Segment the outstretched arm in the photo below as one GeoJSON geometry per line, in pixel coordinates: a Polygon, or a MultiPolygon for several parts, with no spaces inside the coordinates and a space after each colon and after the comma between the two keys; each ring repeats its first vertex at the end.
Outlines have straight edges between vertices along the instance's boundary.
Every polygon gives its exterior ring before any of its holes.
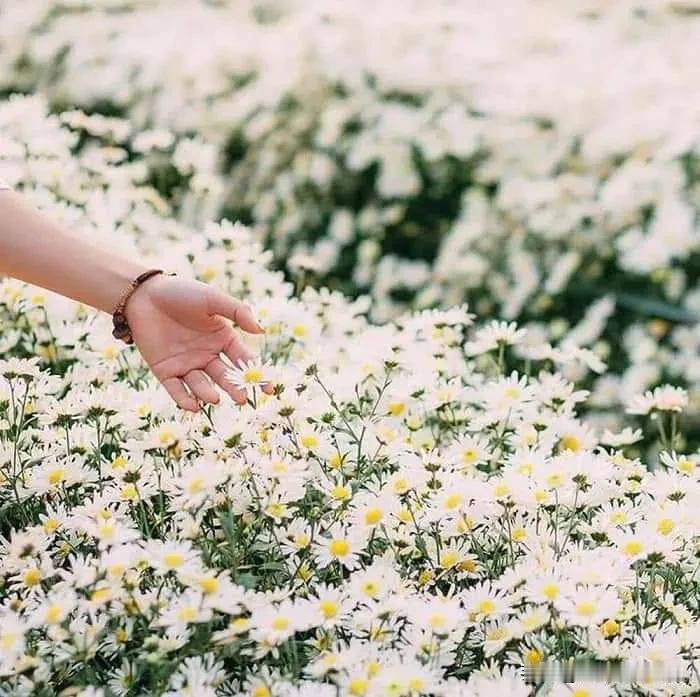
{"type": "Polygon", "coordinates": [[[139,264],[124,258],[109,255],[84,241],[71,235],[60,226],[35,210],[19,195],[3,189],[0,193],[0,273],[53,291],[106,312],[112,312],[119,300],[120,292],[137,276],[146,269],[139,264]]]}
{"type": "MultiPolygon", "coordinates": [[[[255,320],[249,307],[225,294],[197,281],[161,275],[148,280],[134,292],[127,304],[125,312],[134,341],[150,368],[180,407],[192,411],[198,410],[198,402],[218,403],[218,393],[211,381],[216,383],[240,404],[246,401],[245,393],[234,388],[225,378],[227,367],[220,354],[235,362],[252,359],[230,322],[249,333],[262,333],[262,329],[255,320]]],[[[104,251],[72,235],[50,219],[34,210],[17,193],[0,189],[0,273],[53,291],[109,313],[114,311],[124,291],[134,279],[148,269],[139,263],[104,251]]]]}

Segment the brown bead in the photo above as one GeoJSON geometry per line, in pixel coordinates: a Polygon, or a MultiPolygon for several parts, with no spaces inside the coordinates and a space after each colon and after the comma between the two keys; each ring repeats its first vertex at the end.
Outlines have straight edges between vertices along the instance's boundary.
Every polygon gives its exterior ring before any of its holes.
{"type": "Polygon", "coordinates": [[[134,280],[123,294],[121,299],[116,309],[113,314],[113,329],[112,334],[114,338],[121,340],[128,344],[133,343],[133,339],[124,310],[130,297],[137,288],[148,279],[163,272],[157,269],[152,269],[140,275],[134,280]]]}

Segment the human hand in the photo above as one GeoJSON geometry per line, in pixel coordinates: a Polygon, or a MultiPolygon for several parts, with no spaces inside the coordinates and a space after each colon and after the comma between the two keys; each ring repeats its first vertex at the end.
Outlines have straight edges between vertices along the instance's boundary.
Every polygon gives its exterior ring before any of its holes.
{"type": "MultiPolygon", "coordinates": [[[[230,322],[249,333],[258,334],[265,332],[256,321],[249,307],[220,291],[201,282],[162,275],[151,278],[136,290],[128,301],[125,313],[135,344],[153,373],[180,407],[189,411],[198,411],[198,401],[215,404],[219,402],[219,394],[212,382],[216,383],[240,405],[247,401],[246,392],[235,387],[227,381],[225,374],[229,367],[221,358],[222,353],[235,364],[252,359],[252,355],[245,347],[230,322]]],[[[264,386],[265,391],[271,391],[271,386],[264,386]]]]}

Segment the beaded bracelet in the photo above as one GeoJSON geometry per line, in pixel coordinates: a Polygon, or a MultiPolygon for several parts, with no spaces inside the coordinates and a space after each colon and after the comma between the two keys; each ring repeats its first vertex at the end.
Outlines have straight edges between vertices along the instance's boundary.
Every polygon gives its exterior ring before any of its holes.
{"type": "Polygon", "coordinates": [[[112,334],[115,338],[123,341],[128,344],[133,343],[133,337],[125,313],[125,309],[128,301],[136,289],[146,281],[154,276],[165,273],[159,269],[152,269],[141,274],[135,279],[130,284],[124,291],[121,296],[113,314],[113,329],[112,334]]]}

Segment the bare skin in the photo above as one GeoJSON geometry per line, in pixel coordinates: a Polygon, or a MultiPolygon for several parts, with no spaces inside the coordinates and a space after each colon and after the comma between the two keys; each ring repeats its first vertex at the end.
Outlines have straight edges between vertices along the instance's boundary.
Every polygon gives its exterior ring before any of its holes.
{"type": "MultiPolygon", "coordinates": [[[[129,299],[125,313],[136,345],[150,369],[179,406],[187,411],[198,411],[200,402],[216,404],[220,398],[213,382],[238,403],[246,403],[246,394],[227,382],[224,375],[227,368],[222,356],[234,363],[252,358],[233,326],[252,334],[263,333],[248,306],[212,287],[194,280],[162,275],[153,277],[141,285],[129,299]]],[[[27,204],[18,194],[0,189],[0,273],[47,289],[109,313],[114,311],[125,288],[147,268],[136,262],[104,251],[74,236],[27,204]]]]}

